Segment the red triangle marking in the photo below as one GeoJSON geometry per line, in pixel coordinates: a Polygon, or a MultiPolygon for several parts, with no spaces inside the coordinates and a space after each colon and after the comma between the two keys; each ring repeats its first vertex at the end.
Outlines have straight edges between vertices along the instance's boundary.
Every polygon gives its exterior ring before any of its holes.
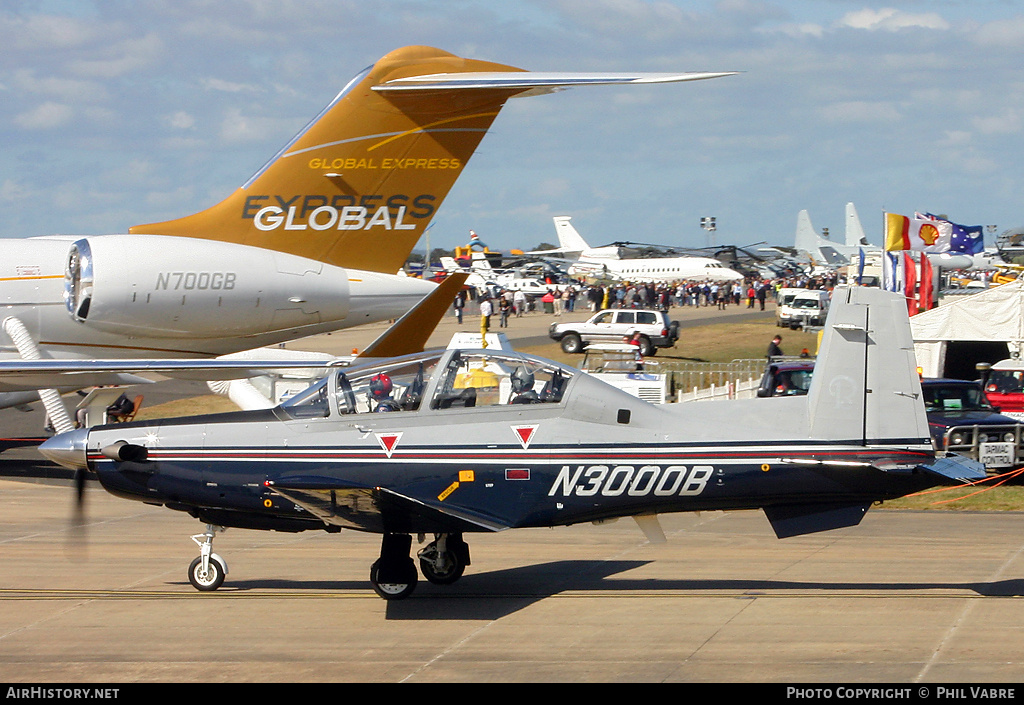
{"type": "Polygon", "coordinates": [[[512,428],[524,449],[527,449],[539,425],[526,425],[524,426],[513,426],[512,428]]]}
{"type": "Polygon", "coordinates": [[[402,433],[387,433],[381,434],[379,433],[375,435],[380,445],[388,457],[390,458],[402,435],[402,433]]]}

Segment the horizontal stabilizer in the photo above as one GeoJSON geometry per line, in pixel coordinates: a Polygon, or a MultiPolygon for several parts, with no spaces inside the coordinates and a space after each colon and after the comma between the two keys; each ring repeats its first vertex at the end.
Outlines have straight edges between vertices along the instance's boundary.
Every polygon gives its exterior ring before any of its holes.
{"type": "Polygon", "coordinates": [[[863,504],[833,504],[780,505],[764,507],[764,511],[778,539],[858,525],[871,505],[863,504]]]}
{"type": "Polygon", "coordinates": [[[980,481],[987,477],[985,466],[979,462],[958,454],[951,454],[945,457],[937,457],[931,464],[919,466],[924,470],[950,481],[954,484],[965,484],[980,481]]]}
{"type": "Polygon", "coordinates": [[[702,80],[732,75],[738,72],[635,73],[595,73],[510,71],[506,72],[477,72],[432,74],[393,79],[372,87],[373,91],[382,93],[433,90],[528,90],[535,94],[555,91],[578,86],[595,85],[618,85],[663,83],[702,80]]]}

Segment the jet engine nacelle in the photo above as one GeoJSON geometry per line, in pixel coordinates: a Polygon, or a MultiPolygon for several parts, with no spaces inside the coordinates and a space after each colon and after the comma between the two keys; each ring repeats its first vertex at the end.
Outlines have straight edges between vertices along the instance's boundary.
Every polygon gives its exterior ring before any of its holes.
{"type": "Polygon", "coordinates": [[[65,273],[64,302],[71,317],[83,325],[108,332],[149,337],[217,338],[257,334],[343,320],[350,314],[350,273],[345,269],[294,255],[232,243],[173,236],[145,235],[107,235],[80,239],[71,245],[65,273]]]}

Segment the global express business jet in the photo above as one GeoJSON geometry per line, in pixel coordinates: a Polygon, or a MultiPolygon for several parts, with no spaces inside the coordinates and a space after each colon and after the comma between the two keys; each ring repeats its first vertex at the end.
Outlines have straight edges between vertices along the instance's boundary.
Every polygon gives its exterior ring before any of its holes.
{"type": "Polygon", "coordinates": [[[685,81],[723,76],[727,73],[611,74],[534,73],[496,63],[462,58],[434,48],[414,46],[395,50],[355,76],[323,111],[226,200],[203,211],[180,219],[131,227],[127,233],[76,238],[60,236],[0,240],[0,304],[3,308],[0,342],[0,406],[13,406],[35,399],[40,388],[64,391],[125,381],[110,360],[124,361],[124,372],[139,368],[135,360],[206,358],[212,367],[217,356],[356,325],[400,317],[435,288],[432,282],[396,275],[505,102],[511,97],[539,94],[580,85],[617,85],[685,81]],[[78,362],[53,373],[37,365],[58,359],[78,362]]]}

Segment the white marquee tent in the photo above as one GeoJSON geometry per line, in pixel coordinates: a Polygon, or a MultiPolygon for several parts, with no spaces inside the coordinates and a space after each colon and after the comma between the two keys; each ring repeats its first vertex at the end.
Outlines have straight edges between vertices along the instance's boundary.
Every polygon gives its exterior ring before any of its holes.
{"type": "Polygon", "coordinates": [[[1020,353],[1024,340],[1024,280],[1018,280],[992,288],[979,293],[959,297],[953,302],[911,317],[910,321],[918,364],[924,377],[940,377],[946,367],[946,353],[949,342],[1006,342],[1011,354],[1020,353]]]}

